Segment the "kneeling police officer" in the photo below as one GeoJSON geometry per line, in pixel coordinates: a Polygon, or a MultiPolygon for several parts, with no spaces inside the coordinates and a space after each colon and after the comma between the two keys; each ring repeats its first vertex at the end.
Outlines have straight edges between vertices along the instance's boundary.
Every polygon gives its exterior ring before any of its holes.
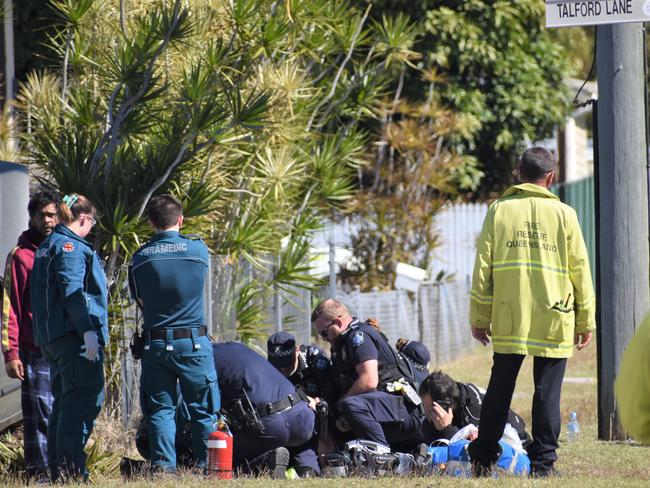
{"type": "MultiPolygon", "coordinates": [[[[316,451],[317,440],[313,435],[315,415],[308,405],[306,396],[300,395],[292,384],[261,356],[241,343],[229,342],[212,344],[215,366],[217,370],[222,402],[222,413],[227,416],[228,424],[233,432],[233,457],[234,467],[244,473],[259,474],[269,470],[274,478],[284,479],[287,466],[292,463],[300,476],[306,477],[320,473],[316,451]]],[[[188,415],[185,403],[181,401],[177,406],[176,421],[176,453],[181,463],[192,457],[190,431],[187,427],[188,415]]],[[[151,453],[146,442],[148,419],[144,416],[136,434],[136,445],[141,455],[146,459],[150,459],[151,453]]]]}
{"type": "Polygon", "coordinates": [[[254,473],[270,470],[274,478],[283,478],[291,457],[291,463],[302,478],[320,474],[316,451],[318,439],[314,435],[315,412],[308,406],[309,398],[291,383],[264,358],[241,343],[229,342],[212,344],[222,400],[222,412],[226,415],[234,437],[234,466],[242,471],[254,473]]]}
{"type": "Polygon", "coordinates": [[[340,444],[341,435],[336,429],[334,423],[338,415],[336,403],[340,395],[339,390],[334,379],[334,372],[331,361],[319,347],[311,345],[303,345],[297,346],[294,336],[287,332],[282,331],[272,334],[267,341],[267,359],[274,366],[298,388],[302,389],[310,398],[310,406],[316,411],[317,423],[316,430],[320,440],[327,443],[321,449],[328,450],[334,449],[332,442],[340,444]]]}
{"type": "Polygon", "coordinates": [[[419,442],[422,419],[421,401],[413,387],[414,382],[409,368],[390,345],[384,335],[371,325],[352,317],[344,304],[332,299],[328,299],[320,303],[313,312],[311,320],[318,334],[332,345],[332,360],[343,395],[338,403],[338,407],[350,427],[358,438],[373,441],[388,447],[400,442],[401,446],[412,444],[414,446],[419,442]]]}

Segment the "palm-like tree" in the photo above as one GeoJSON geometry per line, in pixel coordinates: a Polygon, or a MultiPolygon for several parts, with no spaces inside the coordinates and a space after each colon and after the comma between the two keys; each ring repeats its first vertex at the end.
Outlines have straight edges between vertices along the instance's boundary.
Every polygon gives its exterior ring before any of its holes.
{"type": "MultiPolygon", "coordinates": [[[[359,128],[361,122],[375,117],[389,78],[413,57],[408,38],[400,35],[406,23],[368,22],[369,7],[362,11],[345,0],[309,0],[286,3],[268,0],[134,0],[128,1],[52,0],[60,18],[59,33],[50,40],[58,58],[57,70],[31,74],[16,100],[26,158],[40,182],[66,193],[81,192],[97,204],[101,221],[94,234],[95,247],[105,259],[115,305],[124,301],[123,265],[149,233],[142,214],[151,195],[171,191],[182,200],[189,230],[201,233],[215,253],[232,266],[236,317],[241,337],[254,336],[269,318],[260,305],[272,291],[280,290],[289,301],[292,285],[310,287],[308,234],[319,227],[322,217],[346,206],[354,191],[354,176],[363,163],[369,139],[359,128]],[[257,272],[245,275],[238,269],[244,259],[257,272]]],[[[110,322],[116,345],[108,355],[114,377],[122,350],[116,342],[125,332],[119,306],[110,322]]]]}

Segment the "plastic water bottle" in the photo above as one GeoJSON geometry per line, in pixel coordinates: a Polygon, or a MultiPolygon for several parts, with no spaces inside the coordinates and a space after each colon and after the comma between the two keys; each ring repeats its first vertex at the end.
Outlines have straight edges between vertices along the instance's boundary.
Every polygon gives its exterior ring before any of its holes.
{"type": "Polygon", "coordinates": [[[567,439],[569,442],[573,442],[577,440],[579,435],[580,429],[579,424],[577,418],[577,412],[570,412],[569,419],[567,425],[567,439]]]}

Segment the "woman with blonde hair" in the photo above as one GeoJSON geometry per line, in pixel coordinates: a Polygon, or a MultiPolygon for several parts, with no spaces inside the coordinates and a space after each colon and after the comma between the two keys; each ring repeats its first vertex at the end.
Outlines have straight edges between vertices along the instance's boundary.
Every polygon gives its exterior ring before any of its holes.
{"type": "Polygon", "coordinates": [[[90,243],[85,240],[95,224],[96,209],[87,198],[78,194],[71,194],[64,197],[58,209],[58,224],[36,251],[31,286],[31,296],[35,342],[41,348],[50,368],[52,391],[54,401],[48,427],[48,452],[52,454],[49,461],[52,481],[86,480],[88,476],[84,448],[102,404],[104,383],[103,364],[103,348],[107,340],[107,281],[100,262],[90,243]]]}

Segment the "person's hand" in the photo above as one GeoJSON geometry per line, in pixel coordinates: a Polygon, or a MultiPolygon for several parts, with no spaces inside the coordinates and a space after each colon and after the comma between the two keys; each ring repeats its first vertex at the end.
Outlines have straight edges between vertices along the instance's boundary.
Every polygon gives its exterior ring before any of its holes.
{"type": "Polygon", "coordinates": [[[341,432],[347,432],[351,430],[351,429],[347,420],[343,415],[341,415],[336,419],[335,424],[336,428],[341,432]]]}
{"type": "Polygon", "coordinates": [[[99,348],[98,338],[95,331],[88,331],[83,334],[84,345],[86,356],[89,361],[94,361],[97,356],[99,348]]]}
{"type": "Polygon", "coordinates": [[[491,334],[489,330],[476,327],[472,325],[471,330],[473,338],[480,342],[482,345],[487,346],[489,343],[489,337],[491,334]]]}
{"type": "Polygon", "coordinates": [[[320,398],[318,397],[313,398],[309,396],[308,395],[309,402],[309,406],[311,409],[315,411],[316,409],[316,405],[320,402],[320,398]]]}
{"type": "Polygon", "coordinates": [[[453,412],[450,406],[447,411],[436,402],[433,402],[433,406],[430,419],[433,423],[435,427],[438,431],[444,430],[447,426],[451,425],[453,418],[453,412]]]}
{"type": "Polygon", "coordinates": [[[24,381],[24,368],[23,364],[20,359],[16,359],[10,361],[5,364],[5,367],[7,374],[10,378],[15,378],[24,381]]]}
{"type": "Polygon", "coordinates": [[[592,339],[592,332],[587,332],[585,333],[577,333],[575,334],[574,343],[577,347],[578,351],[588,346],[592,339]]]}

